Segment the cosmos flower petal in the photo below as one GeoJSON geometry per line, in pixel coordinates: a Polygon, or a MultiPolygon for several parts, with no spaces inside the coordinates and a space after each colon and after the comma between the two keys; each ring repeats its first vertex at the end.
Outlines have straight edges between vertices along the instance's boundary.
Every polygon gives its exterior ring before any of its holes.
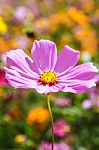
{"type": "Polygon", "coordinates": [[[61,85],[57,83],[57,84],[51,86],[50,89],[51,94],[53,92],[57,92],[62,91],[62,90],[64,87],[64,85],[61,86],[61,85]]]}
{"type": "MultiPolygon", "coordinates": [[[[77,94],[83,93],[89,88],[86,84],[86,86],[82,85],[77,85],[71,88],[75,89],[76,92],[74,93],[77,94]]],[[[92,84],[90,87],[95,86],[95,84],[92,84]]]]}
{"type": "Polygon", "coordinates": [[[79,55],[79,51],[76,51],[69,47],[70,46],[65,46],[62,50],[62,51],[59,55],[57,59],[57,62],[55,68],[55,72],[56,72],[60,73],[65,71],[66,73],[68,71],[76,65],[79,59],[80,53],[79,55]]]}
{"type": "Polygon", "coordinates": [[[10,52],[7,52],[7,59],[6,57],[7,63],[11,69],[15,70],[19,72],[25,72],[23,73],[28,74],[34,76],[34,75],[38,76],[39,72],[37,68],[33,62],[33,60],[26,54],[25,54],[23,50],[19,49],[15,50],[11,50],[10,52]]]}
{"type": "Polygon", "coordinates": [[[63,74],[60,76],[59,74],[59,82],[64,85],[66,85],[64,89],[62,90],[65,92],[66,92],[66,88],[68,87],[72,89],[73,91],[74,89],[74,92],[70,90],[70,92],[77,93],[82,93],[89,88],[90,88],[96,85],[96,83],[95,85],[96,79],[94,79],[94,78],[96,74],[97,71],[98,73],[98,70],[92,63],[88,62],[89,63],[85,63],[77,66],[73,68],[67,73],[66,72],[63,76],[63,74]]]}
{"type": "Polygon", "coordinates": [[[60,77],[67,80],[72,80],[70,79],[74,80],[73,79],[85,80],[89,80],[95,77],[95,76],[98,71],[98,69],[92,64],[94,63],[88,62],[77,66],[72,69],[67,73],[60,75],[58,76],[60,77]]]}
{"type": "Polygon", "coordinates": [[[9,69],[5,67],[4,68],[6,75],[7,76],[5,76],[9,83],[11,85],[15,88],[35,88],[35,87],[37,83],[37,78],[35,78],[31,76],[28,76],[27,74],[27,77],[23,75],[25,74],[21,74],[15,70],[9,69]]]}
{"type": "Polygon", "coordinates": [[[42,69],[43,70],[53,70],[56,64],[57,58],[57,49],[55,43],[52,42],[48,40],[43,40],[37,41],[35,40],[33,44],[32,50],[32,54],[33,58],[34,61],[37,66],[38,67],[42,69]]]}
{"type": "Polygon", "coordinates": [[[61,88],[60,87],[60,91],[67,92],[76,93],[76,91],[71,87],[67,86],[67,85],[65,80],[60,80],[59,82],[58,80],[58,84],[61,88]]]}
{"type": "Polygon", "coordinates": [[[43,94],[48,94],[50,90],[49,91],[49,87],[46,83],[46,85],[39,85],[35,87],[37,88],[35,88],[38,93],[43,94]]]}
{"type": "Polygon", "coordinates": [[[62,90],[64,87],[64,85],[61,86],[57,84],[55,85],[50,86],[48,85],[37,85],[36,88],[35,88],[38,93],[43,94],[49,94],[49,93],[62,91],[62,90]]]}
{"type": "Polygon", "coordinates": [[[60,91],[67,92],[76,93],[76,90],[71,87],[64,86],[64,88],[60,91]]]}
{"type": "Polygon", "coordinates": [[[68,80],[60,81],[61,84],[66,85],[62,91],[67,92],[77,93],[75,94],[80,93],[86,92],[84,91],[87,90],[87,89],[97,85],[95,84],[96,80],[95,79],[89,80],[84,80],[86,81],[82,80],[78,80],[74,79],[75,80],[68,80]],[[68,92],[67,90],[67,87],[70,88],[68,92]]]}

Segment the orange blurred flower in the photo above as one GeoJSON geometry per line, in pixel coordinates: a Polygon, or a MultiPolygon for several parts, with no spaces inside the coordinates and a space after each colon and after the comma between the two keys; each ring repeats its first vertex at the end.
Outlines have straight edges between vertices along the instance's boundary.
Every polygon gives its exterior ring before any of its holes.
{"type": "Polygon", "coordinates": [[[28,115],[26,121],[26,122],[31,125],[33,123],[42,123],[46,122],[49,118],[50,116],[49,112],[46,108],[40,107],[36,108],[32,108],[28,113],[28,115]]]}
{"type": "Polygon", "coordinates": [[[86,12],[91,12],[95,6],[94,5],[94,1],[92,0],[80,0],[79,3],[80,3],[80,7],[86,12]]]}
{"type": "Polygon", "coordinates": [[[85,25],[89,23],[89,17],[84,14],[83,11],[79,10],[78,9],[74,7],[70,7],[67,12],[67,15],[71,20],[80,25],[85,25]]]}
{"type": "Polygon", "coordinates": [[[92,55],[95,54],[98,46],[97,37],[96,39],[96,34],[95,30],[90,29],[90,27],[89,26],[85,26],[85,27],[78,29],[75,33],[75,37],[77,40],[81,42],[81,49],[87,52],[90,52],[88,53],[92,55]]]}
{"type": "Polygon", "coordinates": [[[54,14],[50,16],[48,22],[49,20],[49,29],[51,32],[55,32],[61,24],[62,25],[63,25],[69,28],[70,26],[71,28],[71,23],[69,17],[68,19],[66,9],[65,11],[61,11],[54,14]]]}
{"type": "Polygon", "coordinates": [[[0,38],[0,55],[4,53],[10,49],[15,48],[16,44],[14,40],[10,39],[6,39],[0,38]]]}

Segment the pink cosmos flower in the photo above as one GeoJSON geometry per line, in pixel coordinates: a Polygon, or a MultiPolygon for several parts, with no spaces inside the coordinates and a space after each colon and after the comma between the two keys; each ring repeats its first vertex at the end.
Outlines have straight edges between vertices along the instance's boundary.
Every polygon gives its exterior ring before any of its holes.
{"type": "Polygon", "coordinates": [[[67,122],[63,119],[59,119],[61,120],[56,120],[58,121],[54,122],[54,134],[57,136],[62,138],[63,137],[68,133],[70,132],[71,128],[68,122],[67,122]]]}
{"type": "MultiPolygon", "coordinates": [[[[71,150],[71,148],[68,144],[62,143],[55,143],[54,146],[54,150],[71,150]]],[[[51,150],[52,148],[51,149],[51,144],[49,143],[43,143],[42,145],[41,143],[39,150],[51,150]]]]}
{"type": "Polygon", "coordinates": [[[72,102],[72,100],[70,98],[66,97],[58,97],[56,101],[56,105],[60,107],[70,106],[72,102]]]}
{"type": "Polygon", "coordinates": [[[92,106],[91,100],[89,99],[87,99],[83,101],[82,106],[86,109],[90,109],[92,106]]]}
{"type": "Polygon", "coordinates": [[[95,79],[97,79],[96,86],[97,87],[93,87],[88,90],[88,94],[89,98],[88,99],[83,101],[82,104],[82,105],[85,109],[96,108],[94,107],[99,107],[99,74],[95,76],[95,79]]]}
{"type": "Polygon", "coordinates": [[[23,6],[19,6],[16,8],[15,15],[15,16],[18,20],[23,21],[26,19],[26,15],[28,10],[27,9],[27,8],[23,6]]]}
{"type": "Polygon", "coordinates": [[[6,79],[5,78],[5,74],[4,70],[0,69],[0,86],[8,86],[8,83],[6,79]]]}
{"type": "Polygon", "coordinates": [[[93,77],[95,76],[98,71],[96,67],[90,62],[75,66],[78,62],[80,53],[79,52],[74,50],[68,46],[65,45],[61,52],[57,57],[57,49],[55,43],[52,42],[48,40],[41,40],[39,41],[34,41],[34,43],[31,51],[32,55],[32,59],[27,55],[25,54],[23,50],[19,49],[15,50],[11,50],[10,52],[7,52],[7,64],[8,64],[10,68],[5,67],[6,77],[6,78],[10,84],[11,85],[15,88],[34,88],[38,93],[42,93],[47,94],[51,92],[56,92],[61,91],[65,92],[80,93],[84,92],[86,89],[96,85],[95,82],[96,81],[93,77]]]}

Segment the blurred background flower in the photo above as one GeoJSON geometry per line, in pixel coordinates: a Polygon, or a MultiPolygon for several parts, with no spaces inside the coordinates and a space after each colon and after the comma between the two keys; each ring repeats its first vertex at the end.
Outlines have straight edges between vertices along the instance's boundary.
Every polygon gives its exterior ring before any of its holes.
{"type": "MultiPolygon", "coordinates": [[[[71,150],[70,146],[64,143],[60,143],[60,144],[55,143],[54,146],[54,150],[61,150],[59,149],[64,150],[71,150]]],[[[51,144],[47,143],[42,144],[40,145],[40,149],[38,150],[51,150],[51,144]]]]}
{"type": "Polygon", "coordinates": [[[1,85],[4,86],[8,86],[8,82],[5,78],[5,74],[4,70],[0,69],[0,87],[1,85]]]}
{"type": "Polygon", "coordinates": [[[67,120],[61,119],[59,121],[58,119],[55,123],[54,121],[54,134],[57,136],[62,138],[63,137],[64,137],[70,132],[71,128],[68,122],[65,121],[67,120]]]}
{"type": "Polygon", "coordinates": [[[70,98],[66,97],[59,97],[55,100],[57,101],[55,102],[57,106],[62,107],[70,106],[72,101],[70,98]]]}
{"type": "Polygon", "coordinates": [[[46,108],[40,107],[32,109],[28,112],[27,121],[28,124],[39,123],[44,123],[45,121],[45,123],[49,120],[50,114],[49,116],[49,112],[46,108]]]}

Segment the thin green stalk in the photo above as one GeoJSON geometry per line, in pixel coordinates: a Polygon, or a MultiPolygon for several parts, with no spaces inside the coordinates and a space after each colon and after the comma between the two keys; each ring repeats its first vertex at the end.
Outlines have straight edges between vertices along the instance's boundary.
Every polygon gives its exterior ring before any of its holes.
{"type": "Polygon", "coordinates": [[[49,93],[48,95],[47,102],[50,115],[51,120],[52,132],[52,150],[54,150],[54,128],[53,121],[53,117],[51,109],[50,102],[49,93]]]}

